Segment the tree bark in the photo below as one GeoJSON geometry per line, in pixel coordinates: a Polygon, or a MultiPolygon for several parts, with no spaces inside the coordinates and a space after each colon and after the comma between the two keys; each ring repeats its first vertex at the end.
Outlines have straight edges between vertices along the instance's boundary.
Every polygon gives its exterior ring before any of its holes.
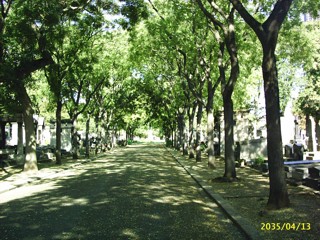
{"type": "Polygon", "coordinates": [[[197,120],[196,122],[197,126],[196,133],[196,161],[199,162],[201,161],[201,128],[202,114],[203,106],[201,102],[198,102],[197,120]]]}
{"type": "Polygon", "coordinates": [[[315,117],[315,129],[316,133],[315,136],[316,134],[316,139],[318,139],[317,146],[317,147],[316,151],[320,151],[320,124],[319,126],[320,119],[317,117],[315,117]]]}
{"type": "Polygon", "coordinates": [[[308,151],[313,151],[313,140],[312,129],[312,125],[311,121],[310,116],[309,114],[306,114],[306,131],[307,143],[307,147],[308,151]]]}
{"type": "Polygon", "coordinates": [[[23,115],[25,127],[26,147],[26,151],[24,167],[24,171],[26,172],[30,172],[30,173],[38,171],[37,161],[36,150],[36,141],[35,128],[33,118],[33,114],[34,112],[31,103],[31,101],[23,84],[20,84],[19,95],[23,108],[23,115]]]}
{"type": "Polygon", "coordinates": [[[279,91],[275,57],[273,51],[264,51],[263,62],[263,71],[264,85],[265,97],[266,111],[267,133],[267,140],[268,162],[269,168],[270,190],[267,207],[271,209],[280,209],[289,205],[289,199],[285,177],[285,174],[283,162],[283,155],[281,131],[280,116],[280,112],[279,91]]]}
{"type": "Polygon", "coordinates": [[[208,168],[213,169],[215,168],[215,158],[214,151],[215,153],[214,144],[214,116],[213,109],[210,109],[207,113],[207,130],[208,144],[207,148],[208,158],[208,168]]]}
{"type": "Polygon", "coordinates": [[[23,120],[21,119],[22,121],[19,120],[18,123],[18,136],[17,155],[17,159],[19,164],[23,164],[24,156],[24,151],[23,134],[23,120]]]}
{"type": "Polygon", "coordinates": [[[233,102],[230,96],[223,96],[224,113],[225,135],[225,169],[224,178],[231,180],[236,178],[235,162],[234,153],[234,131],[233,124],[234,126],[233,109],[233,102]]]}
{"type": "Polygon", "coordinates": [[[216,112],[214,118],[214,129],[215,133],[216,133],[219,135],[215,137],[218,138],[218,142],[217,146],[218,146],[215,150],[215,154],[216,156],[220,156],[221,154],[221,128],[220,124],[221,117],[219,112],[216,112]]]}
{"type": "Polygon", "coordinates": [[[189,155],[189,159],[191,159],[195,157],[194,144],[194,138],[193,134],[194,126],[194,118],[197,106],[197,105],[195,102],[192,107],[191,112],[190,111],[188,112],[189,126],[189,134],[188,141],[189,155]]]}
{"type": "Polygon", "coordinates": [[[171,133],[171,147],[174,148],[174,142],[175,140],[174,135],[174,131],[173,127],[170,129],[171,133]]]}
{"type": "Polygon", "coordinates": [[[6,143],[6,139],[5,128],[6,122],[1,122],[0,127],[1,134],[0,143],[0,149],[6,148],[5,147],[6,143]]]}
{"type": "Polygon", "coordinates": [[[184,121],[183,123],[184,119],[184,115],[183,111],[181,114],[179,111],[178,116],[178,140],[179,138],[178,143],[177,150],[182,150],[182,154],[183,154],[184,142],[184,121]]]}
{"type": "Polygon", "coordinates": [[[72,150],[72,156],[74,160],[78,159],[78,148],[77,133],[75,125],[75,120],[72,120],[71,134],[72,150]]]}
{"type": "Polygon", "coordinates": [[[235,36],[234,13],[235,9],[231,7],[230,12],[223,12],[218,6],[212,5],[214,12],[213,14],[209,12],[203,4],[201,0],[196,1],[201,10],[214,26],[214,27],[219,29],[220,31],[212,29],[214,34],[215,38],[219,44],[218,59],[218,65],[220,74],[219,79],[221,82],[221,88],[223,97],[224,107],[224,113],[227,114],[224,118],[225,124],[225,172],[224,177],[229,179],[236,177],[235,165],[234,161],[233,130],[233,110],[232,95],[239,73],[239,67],[237,53],[237,46],[235,36]],[[224,45],[227,49],[230,57],[230,63],[231,67],[230,74],[228,81],[226,81],[225,73],[227,68],[224,64],[224,45]],[[225,22],[221,22],[215,15],[221,15],[225,22]],[[223,32],[223,39],[221,36],[220,32],[223,32]]]}
{"type": "Polygon", "coordinates": [[[88,117],[86,123],[86,128],[85,143],[85,149],[86,153],[85,154],[86,158],[89,158],[90,154],[89,138],[90,124],[90,117],[88,117]]]}
{"type": "Polygon", "coordinates": [[[61,118],[62,104],[61,100],[58,100],[56,104],[57,104],[56,109],[56,148],[55,152],[56,158],[56,164],[60,165],[62,164],[61,153],[61,129],[62,131],[61,122],[61,118]]]}
{"type": "Polygon", "coordinates": [[[227,24],[227,28],[225,30],[225,41],[227,50],[230,57],[230,63],[231,67],[229,79],[226,84],[225,81],[222,85],[223,93],[224,113],[225,129],[225,169],[224,178],[232,180],[236,178],[236,173],[234,151],[234,129],[233,104],[232,95],[240,72],[238,59],[237,52],[237,45],[235,36],[234,15],[234,10],[231,10],[228,20],[227,24]]]}
{"type": "Polygon", "coordinates": [[[214,143],[214,112],[213,108],[214,104],[213,100],[214,98],[215,90],[212,85],[212,83],[210,79],[208,79],[208,99],[206,108],[207,110],[207,132],[208,142],[207,146],[208,160],[208,168],[213,169],[215,168],[215,157],[214,152],[215,154],[214,143]]]}
{"type": "Polygon", "coordinates": [[[264,83],[265,100],[266,108],[267,134],[267,146],[268,156],[270,187],[269,197],[267,205],[267,208],[272,209],[278,209],[288,207],[290,203],[289,199],[284,170],[282,144],[280,117],[279,90],[275,51],[278,37],[281,26],[285,19],[289,10],[293,0],[278,0],[266,21],[262,24],[252,17],[242,4],[241,0],[230,0],[230,1],[247,24],[253,29],[260,41],[263,49],[263,60],[262,67],[264,83]]]}
{"type": "Polygon", "coordinates": [[[182,138],[182,154],[184,155],[188,155],[187,138],[188,140],[186,129],[186,124],[185,115],[186,111],[189,111],[186,109],[184,109],[183,117],[182,122],[182,135],[183,133],[182,138]]]}

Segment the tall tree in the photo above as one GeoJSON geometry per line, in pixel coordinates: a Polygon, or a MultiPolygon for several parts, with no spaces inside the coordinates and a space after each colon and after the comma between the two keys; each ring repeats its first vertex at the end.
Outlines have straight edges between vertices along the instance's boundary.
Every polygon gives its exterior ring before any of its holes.
{"type": "Polygon", "coordinates": [[[221,56],[218,62],[221,83],[221,87],[223,99],[224,111],[225,135],[225,169],[224,178],[229,179],[235,179],[236,177],[234,154],[234,143],[233,124],[234,126],[233,113],[234,109],[232,96],[239,74],[239,66],[237,50],[237,44],[235,36],[235,32],[234,9],[224,3],[220,6],[216,3],[211,2],[210,5],[212,13],[205,7],[201,0],[197,0],[198,5],[207,18],[213,25],[212,30],[219,45],[219,55],[221,56]],[[229,56],[229,64],[226,65],[223,63],[224,59],[224,48],[226,48],[229,56]],[[230,66],[230,72],[228,80],[226,78],[226,71],[228,66],[230,66]]]}
{"type": "Polygon", "coordinates": [[[0,33],[0,82],[6,83],[8,89],[16,95],[16,99],[20,104],[22,113],[24,118],[26,133],[26,155],[24,167],[24,171],[37,171],[36,144],[33,119],[34,112],[31,101],[26,88],[26,82],[32,73],[44,67],[49,64],[53,63],[52,57],[46,48],[46,44],[47,40],[44,35],[44,31],[49,31],[50,27],[55,23],[52,10],[57,4],[46,2],[33,3],[22,1],[7,1],[1,0],[0,33]]]}
{"type": "Polygon", "coordinates": [[[244,20],[252,29],[255,33],[260,41],[263,51],[263,56],[262,69],[263,73],[265,97],[266,109],[268,153],[270,188],[269,198],[268,200],[267,207],[271,209],[277,209],[286,207],[290,204],[288,193],[284,172],[281,131],[280,118],[280,113],[279,92],[276,59],[275,51],[281,26],[285,19],[292,3],[292,0],[277,0],[268,18],[262,23],[261,23],[252,16],[244,6],[240,0],[230,0],[230,1],[244,20]]]}

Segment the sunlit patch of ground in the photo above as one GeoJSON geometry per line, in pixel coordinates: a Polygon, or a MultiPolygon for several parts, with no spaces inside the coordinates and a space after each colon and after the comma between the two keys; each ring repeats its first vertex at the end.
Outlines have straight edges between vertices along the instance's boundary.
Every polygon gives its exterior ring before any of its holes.
{"type": "Polygon", "coordinates": [[[1,205],[2,211],[0,215],[0,230],[3,238],[14,239],[220,239],[245,239],[236,227],[204,193],[185,172],[162,147],[154,146],[130,146],[86,164],[78,165],[63,171],[56,171],[60,168],[54,166],[49,172],[55,175],[42,175],[40,180],[31,183],[15,190],[21,192],[21,196],[12,197],[1,205]]]}
{"type": "Polygon", "coordinates": [[[268,200],[269,188],[269,179],[253,169],[247,168],[237,168],[237,175],[241,180],[230,183],[213,181],[212,179],[223,176],[224,170],[224,165],[223,161],[216,161],[217,168],[213,170],[207,169],[207,159],[204,158],[202,162],[198,163],[194,160],[182,156],[178,153],[170,150],[186,168],[191,170],[194,175],[201,176],[212,189],[216,193],[220,195],[243,217],[249,220],[254,227],[260,232],[265,239],[319,239],[320,233],[320,196],[316,194],[310,189],[292,186],[288,185],[291,204],[289,208],[277,211],[266,211],[265,208],[268,200]],[[270,224],[275,223],[281,226],[286,223],[285,227],[291,225],[291,229],[275,230],[262,230],[266,223],[270,224]],[[300,228],[294,230],[300,222],[300,228]]]}

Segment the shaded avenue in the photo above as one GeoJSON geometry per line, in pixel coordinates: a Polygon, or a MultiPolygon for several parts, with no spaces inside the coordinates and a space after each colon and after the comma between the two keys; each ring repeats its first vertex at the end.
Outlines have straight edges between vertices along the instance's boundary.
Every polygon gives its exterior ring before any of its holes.
{"type": "Polygon", "coordinates": [[[0,231],[3,239],[219,239],[242,239],[243,237],[239,231],[212,201],[208,199],[189,176],[160,145],[136,145],[123,149],[119,149],[111,155],[105,156],[87,164],[80,165],[75,168],[66,170],[59,177],[35,183],[1,194],[1,200],[0,231]]]}

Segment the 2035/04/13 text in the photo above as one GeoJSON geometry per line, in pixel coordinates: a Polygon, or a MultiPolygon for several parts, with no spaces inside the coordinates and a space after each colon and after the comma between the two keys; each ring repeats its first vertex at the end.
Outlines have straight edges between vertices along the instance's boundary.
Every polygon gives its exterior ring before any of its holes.
{"type": "Polygon", "coordinates": [[[307,231],[311,230],[311,224],[309,223],[281,223],[277,222],[279,223],[261,223],[261,227],[260,230],[265,231],[307,231]]]}

